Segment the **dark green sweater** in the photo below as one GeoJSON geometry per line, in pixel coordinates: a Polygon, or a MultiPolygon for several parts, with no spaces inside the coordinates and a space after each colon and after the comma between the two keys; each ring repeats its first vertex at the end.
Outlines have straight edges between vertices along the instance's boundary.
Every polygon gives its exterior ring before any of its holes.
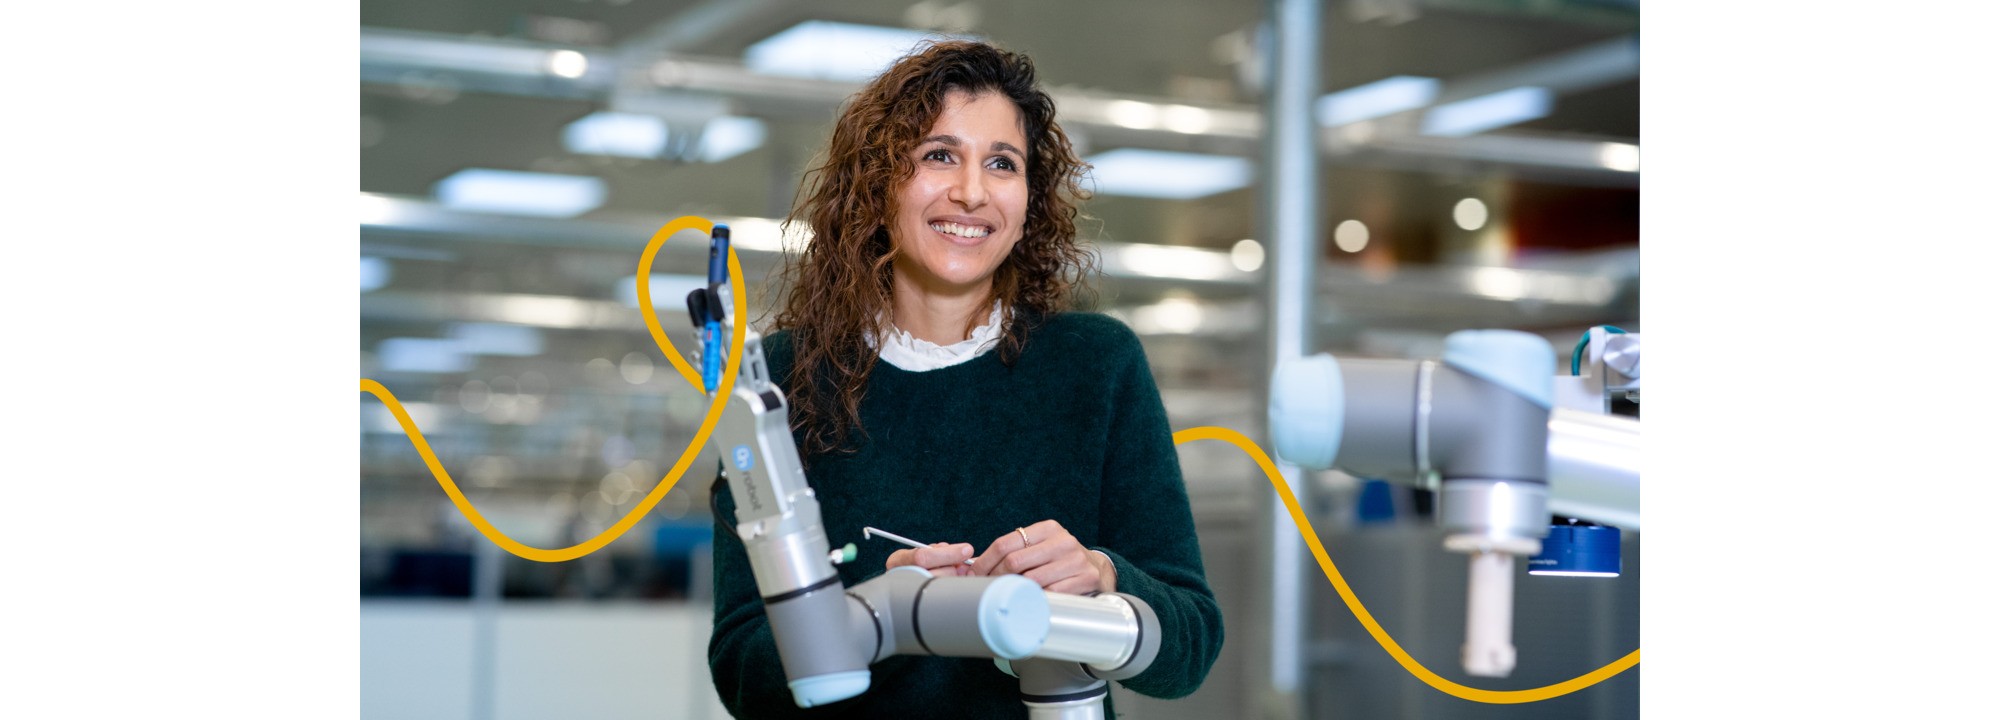
{"type": "MultiPolygon", "coordinates": [[[[859,548],[858,560],[840,566],[841,581],[849,587],[883,572],[887,556],[901,546],[860,535],[863,526],[874,526],[924,542],[970,542],[977,553],[1014,528],[1053,518],[1088,547],[1106,552],[1115,564],[1117,589],[1146,601],[1159,616],[1163,637],[1160,655],[1148,670],[1120,684],[1136,692],[1165,699],[1184,696],[1199,688],[1223,643],[1222,617],[1205,579],[1188,499],[1167,418],[1137,336],[1117,320],[1097,314],[1067,313],[1052,317],[1032,332],[1011,369],[992,351],[955,366],[913,373],[881,361],[872,371],[860,409],[866,437],[855,436],[853,454],[807,457],[808,477],[820,502],[825,530],[834,547],[853,541],[859,548]]],[[[733,529],[735,505],[725,487],[719,496],[714,548],[715,621],[708,654],[720,700],[738,717],[888,717],[1025,718],[1017,681],[986,659],[895,656],[872,666],[872,687],[859,697],[807,711],[794,706],[743,546],[733,529]]],[[[788,389],[792,355],[787,332],[764,340],[770,375],[788,389]]]]}

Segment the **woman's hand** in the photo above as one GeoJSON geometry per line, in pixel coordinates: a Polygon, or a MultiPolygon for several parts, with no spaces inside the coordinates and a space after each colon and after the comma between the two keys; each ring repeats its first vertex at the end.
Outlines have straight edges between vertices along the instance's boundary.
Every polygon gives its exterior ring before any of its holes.
{"type": "Polygon", "coordinates": [[[934,543],[928,547],[920,549],[905,549],[892,552],[884,566],[891,569],[901,566],[916,566],[941,575],[964,576],[970,574],[970,567],[963,562],[973,556],[974,547],[967,543],[950,544],[934,543]]]}
{"type": "Polygon", "coordinates": [[[1022,574],[1048,591],[1081,595],[1096,592],[1111,592],[1116,590],[1115,569],[1107,556],[1087,549],[1055,520],[1045,520],[996,538],[971,566],[971,575],[1022,574]]]}

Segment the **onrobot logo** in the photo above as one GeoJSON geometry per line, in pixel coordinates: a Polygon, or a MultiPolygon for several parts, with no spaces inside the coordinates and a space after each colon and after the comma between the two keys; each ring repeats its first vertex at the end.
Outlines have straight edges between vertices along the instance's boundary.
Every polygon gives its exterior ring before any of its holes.
{"type": "Polygon", "coordinates": [[[734,448],[733,453],[738,469],[744,471],[750,470],[753,464],[753,455],[750,449],[747,445],[739,445],[734,448]]]}

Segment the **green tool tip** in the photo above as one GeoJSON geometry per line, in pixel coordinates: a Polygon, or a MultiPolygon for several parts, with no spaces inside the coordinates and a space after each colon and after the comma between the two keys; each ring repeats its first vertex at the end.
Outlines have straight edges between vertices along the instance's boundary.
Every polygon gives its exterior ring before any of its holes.
{"type": "Polygon", "coordinates": [[[858,557],[858,550],[855,544],[850,542],[845,545],[842,549],[842,562],[852,562],[858,557]]]}

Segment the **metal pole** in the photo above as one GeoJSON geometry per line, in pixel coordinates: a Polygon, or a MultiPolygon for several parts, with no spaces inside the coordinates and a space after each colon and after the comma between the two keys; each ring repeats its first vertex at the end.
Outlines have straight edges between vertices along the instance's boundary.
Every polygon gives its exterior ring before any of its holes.
{"type": "MultiPolygon", "coordinates": [[[[1270,247],[1268,307],[1266,315],[1270,323],[1269,369],[1282,359],[1300,357],[1310,349],[1310,316],[1314,270],[1318,262],[1318,147],[1312,108],[1319,86],[1318,70],[1321,23],[1320,0],[1270,0],[1264,59],[1268,87],[1263,99],[1263,182],[1262,225],[1270,247]]],[[[1262,696],[1260,716],[1294,719],[1303,715],[1304,701],[1300,691],[1305,668],[1306,607],[1302,591],[1303,545],[1298,530],[1273,493],[1261,493],[1260,514],[1268,531],[1263,538],[1270,559],[1268,683],[1254,686],[1253,694],[1262,696]]],[[[1278,467],[1302,505],[1309,508],[1307,487],[1297,467],[1280,461],[1278,467]]]]}
{"type": "Polygon", "coordinates": [[[491,720],[498,716],[497,699],[497,626],[504,583],[504,554],[499,545],[475,536],[471,541],[474,546],[471,607],[473,619],[473,689],[472,720],[491,720]]]}

